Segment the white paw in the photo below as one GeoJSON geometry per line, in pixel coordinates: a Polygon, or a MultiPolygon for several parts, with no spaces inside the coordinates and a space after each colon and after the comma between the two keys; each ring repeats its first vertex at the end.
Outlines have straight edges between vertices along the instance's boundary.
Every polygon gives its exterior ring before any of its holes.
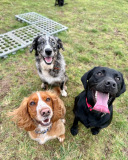
{"type": "Polygon", "coordinates": [[[59,137],[58,136],[58,140],[61,142],[63,142],[65,138],[59,137]]]}
{"type": "Polygon", "coordinates": [[[66,121],[65,119],[61,119],[61,120],[65,125],[66,121]]]}
{"type": "Polygon", "coordinates": [[[65,90],[61,90],[61,95],[65,97],[67,97],[67,92],[65,90]]]}
{"type": "Polygon", "coordinates": [[[43,82],[41,85],[42,90],[43,89],[44,89],[45,86],[43,82]]]}
{"type": "Polygon", "coordinates": [[[44,142],[40,141],[39,143],[40,145],[44,144],[44,142]]]}

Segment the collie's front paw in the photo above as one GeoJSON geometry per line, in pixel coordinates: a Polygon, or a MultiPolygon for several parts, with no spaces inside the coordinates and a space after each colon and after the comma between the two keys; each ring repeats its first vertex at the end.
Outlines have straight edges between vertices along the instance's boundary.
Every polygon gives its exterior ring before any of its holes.
{"type": "Polygon", "coordinates": [[[47,90],[48,89],[48,85],[44,83],[42,83],[41,86],[42,89],[47,90]]]}
{"type": "Polygon", "coordinates": [[[65,90],[61,90],[61,95],[65,97],[67,97],[67,92],[65,90]]]}

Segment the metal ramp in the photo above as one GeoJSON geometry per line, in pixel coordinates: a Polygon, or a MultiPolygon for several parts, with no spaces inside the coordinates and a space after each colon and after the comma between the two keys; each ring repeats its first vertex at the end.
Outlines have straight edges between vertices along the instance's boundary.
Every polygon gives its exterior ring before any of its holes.
{"type": "Polygon", "coordinates": [[[65,26],[52,20],[41,15],[34,12],[30,12],[28,13],[17,15],[15,15],[15,16],[18,21],[25,22],[29,24],[34,24],[38,27],[43,30],[47,33],[52,35],[56,33],[60,32],[64,30],[65,30],[69,29],[65,26]]]}
{"type": "Polygon", "coordinates": [[[28,26],[17,29],[0,35],[0,57],[2,57],[6,58],[8,54],[13,53],[11,54],[15,54],[17,50],[24,48],[31,44],[34,38],[38,35],[42,34],[47,34],[52,35],[62,31],[68,29],[67,27],[63,26],[63,25],[41,15],[34,12],[30,12],[28,13],[17,15],[15,16],[18,21],[25,22],[29,24],[28,26]]]}

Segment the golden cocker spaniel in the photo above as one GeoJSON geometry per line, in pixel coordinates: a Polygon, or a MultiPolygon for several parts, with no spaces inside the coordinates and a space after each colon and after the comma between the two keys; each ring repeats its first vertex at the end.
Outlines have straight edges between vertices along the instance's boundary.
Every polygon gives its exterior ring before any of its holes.
{"type": "Polygon", "coordinates": [[[14,111],[9,113],[8,115],[13,117],[12,119],[18,126],[19,127],[24,129],[27,131],[28,131],[30,138],[37,141],[41,144],[43,144],[47,141],[51,139],[58,138],[60,142],[63,142],[65,138],[65,124],[64,126],[65,121],[64,117],[66,112],[66,110],[63,102],[56,94],[51,91],[47,91],[43,92],[44,91],[40,91],[34,93],[27,98],[24,98],[19,108],[15,109],[14,111]]]}

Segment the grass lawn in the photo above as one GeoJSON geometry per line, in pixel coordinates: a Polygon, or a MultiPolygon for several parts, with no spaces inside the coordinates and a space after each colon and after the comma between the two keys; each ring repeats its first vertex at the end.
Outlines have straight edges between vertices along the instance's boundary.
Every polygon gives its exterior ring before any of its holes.
{"type": "Polygon", "coordinates": [[[29,95],[33,92],[41,89],[41,81],[37,73],[35,65],[34,53],[30,54],[28,48],[21,51],[18,51],[16,55],[11,55],[6,59],[0,59],[0,110],[1,114],[0,121],[0,159],[3,160],[79,160],[124,160],[128,159],[128,94],[126,92],[114,101],[114,113],[112,122],[110,126],[104,129],[96,136],[92,136],[90,130],[86,129],[82,124],[79,124],[79,132],[77,136],[73,137],[70,132],[70,128],[73,122],[74,115],[72,111],[74,102],[74,97],[78,95],[83,89],[80,79],[83,74],[95,66],[104,66],[116,69],[122,72],[124,76],[126,85],[128,85],[128,0],[81,0],[65,0],[68,4],[63,7],[54,6],[54,0],[13,0],[15,1],[7,0],[0,0],[0,34],[25,26],[26,25],[15,20],[14,16],[18,14],[29,12],[36,12],[54,20],[68,27],[68,31],[62,32],[57,35],[63,42],[65,50],[63,53],[67,66],[67,72],[69,79],[67,86],[68,86],[68,97],[62,98],[65,104],[67,110],[66,119],[66,138],[64,143],[62,146],[57,139],[49,141],[43,145],[40,145],[36,142],[30,139],[26,132],[16,127],[16,125],[7,118],[6,113],[18,107],[25,96],[29,95]]]}

